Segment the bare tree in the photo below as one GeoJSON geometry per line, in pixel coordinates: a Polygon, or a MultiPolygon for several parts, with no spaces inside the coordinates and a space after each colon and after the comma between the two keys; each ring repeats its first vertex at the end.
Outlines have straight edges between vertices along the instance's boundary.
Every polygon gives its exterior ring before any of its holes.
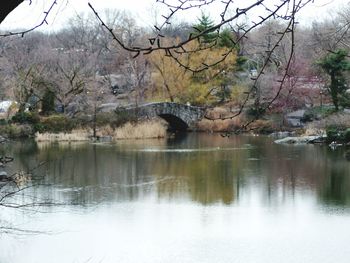
{"type": "MultiPolygon", "coordinates": [[[[133,97],[136,104],[144,101],[145,97],[145,93],[147,89],[150,78],[150,69],[148,59],[144,56],[139,56],[136,58],[133,57],[131,53],[126,51],[119,46],[113,46],[116,52],[116,56],[118,56],[119,64],[118,68],[116,68],[116,72],[123,75],[126,79],[128,83],[129,88],[128,93],[133,97]]],[[[148,39],[144,38],[149,34],[145,30],[137,26],[136,20],[128,13],[123,13],[121,17],[121,21],[115,25],[114,30],[115,34],[116,34],[130,45],[139,45],[148,39]]]]}
{"type": "Polygon", "coordinates": [[[2,68],[6,77],[4,83],[13,93],[13,95],[19,103],[19,107],[20,111],[24,111],[25,107],[31,97],[35,96],[38,98],[47,85],[50,85],[48,78],[47,80],[46,68],[48,56],[45,56],[48,46],[46,37],[40,33],[36,33],[34,34],[26,35],[23,39],[11,38],[2,39],[2,51],[3,61],[2,68]]]}

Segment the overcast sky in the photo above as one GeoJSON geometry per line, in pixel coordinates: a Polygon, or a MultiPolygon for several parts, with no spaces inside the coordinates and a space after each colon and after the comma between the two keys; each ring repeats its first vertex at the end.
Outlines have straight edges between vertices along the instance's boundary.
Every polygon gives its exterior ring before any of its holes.
{"type": "MultiPolygon", "coordinates": [[[[160,16],[162,4],[156,4],[156,0],[57,0],[57,4],[50,15],[48,21],[49,24],[42,27],[42,30],[56,30],[62,27],[66,19],[82,12],[91,12],[88,6],[89,1],[96,9],[100,10],[108,8],[110,9],[127,10],[131,12],[137,19],[140,24],[151,26],[155,21],[155,9],[158,9],[158,20],[160,16]]],[[[43,17],[43,12],[47,10],[52,1],[50,0],[33,0],[31,5],[29,7],[29,1],[26,0],[15,10],[11,13],[1,25],[0,29],[29,28],[35,25],[41,21],[43,17]]],[[[341,0],[316,0],[312,3],[300,13],[299,18],[303,24],[315,20],[327,17],[329,14],[330,10],[335,10],[341,6],[345,5],[347,1],[341,0]]],[[[187,13],[182,17],[178,20],[190,20],[195,21],[199,14],[198,10],[194,13],[187,13]]],[[[210,11],[214,13],[217,7],[211,7],[210,11]]],[[[249,0],[245,0],[244,3],[249,2],[249,0]]],[[[221,12],[217,12],[217,15],[221,12]]]]}

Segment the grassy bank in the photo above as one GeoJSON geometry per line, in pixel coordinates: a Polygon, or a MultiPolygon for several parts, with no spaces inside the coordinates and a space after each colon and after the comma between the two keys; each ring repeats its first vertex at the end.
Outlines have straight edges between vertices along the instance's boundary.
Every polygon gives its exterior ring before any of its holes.
{"type": "Polygon", "coordinates": [[[133,122],[129,122],[120,127],[113,128],[109,125],[104,126],[96,128],[96,138],[93,137],[93,131],[91,128],[83,129],[75,129],[69,132],[63,132],[57,133],[47,132],[43,133],[37,132],[35,135],[35,140],[41,142],[46,141],[50,142],[61,141],[75,142],[84,141],[108,137],[111,141],[115,141],[125,139],[143,139],[158,138],[162,138],[166,137],[167,132],[167,128],[164,122],[157,120],[150,121],[144,121],[135,123],[133,122]]]}

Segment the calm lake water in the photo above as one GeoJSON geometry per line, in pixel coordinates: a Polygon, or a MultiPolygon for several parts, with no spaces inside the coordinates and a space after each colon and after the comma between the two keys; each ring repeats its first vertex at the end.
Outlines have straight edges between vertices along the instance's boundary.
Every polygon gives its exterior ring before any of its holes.
{"type": "Polygon", "coordinates": [[[65,205],[31,209],[12,209],[0,208],[2,225],[44,233],[16,233],[0,235],[0,263],[136,263],[239,262],[246,263],[269,262],[350,263],[350,162],[344,158],[344,149],[331,150],[328,146],[306,145],[302,146],[276,145],[271,138],[263,137],[235,136],[224,138],[219,135],[189,134],[181,137],[166,140],[126,141],[113,144],[37,144],[31,141],[12,143],[2,147],[2,151],[12,154],[16,159],[9,169],[13,171],[31,169],[41,162],[47,162],[32,173],[44,176],[44,185],[36,187],[17,197],[16,202],[23,202],[49,200],[65,205]]]}

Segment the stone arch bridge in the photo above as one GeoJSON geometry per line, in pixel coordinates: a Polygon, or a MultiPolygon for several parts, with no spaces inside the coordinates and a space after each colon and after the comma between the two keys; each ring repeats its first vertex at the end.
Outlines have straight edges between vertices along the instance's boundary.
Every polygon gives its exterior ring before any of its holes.
{"type": "MultiPolygon", "coordinates": [[[[131,114],[135,114],[139,118],[153,118],[158,116],[162,118],[167,121],[169,125],[169,129],[174,130],[180,131],[191,130],[196,130],[197,124],[203,117],[205,113],[205,109],[201,107],[192,106],[171,102],[160,102],[158,103],[149,103],[137,106],[138,107],[132,106],[124,108],[119,108],[123,111],[125,111],[131,114]]],[[[118,111],[118,107],[116,110],[118,111]]]]}

